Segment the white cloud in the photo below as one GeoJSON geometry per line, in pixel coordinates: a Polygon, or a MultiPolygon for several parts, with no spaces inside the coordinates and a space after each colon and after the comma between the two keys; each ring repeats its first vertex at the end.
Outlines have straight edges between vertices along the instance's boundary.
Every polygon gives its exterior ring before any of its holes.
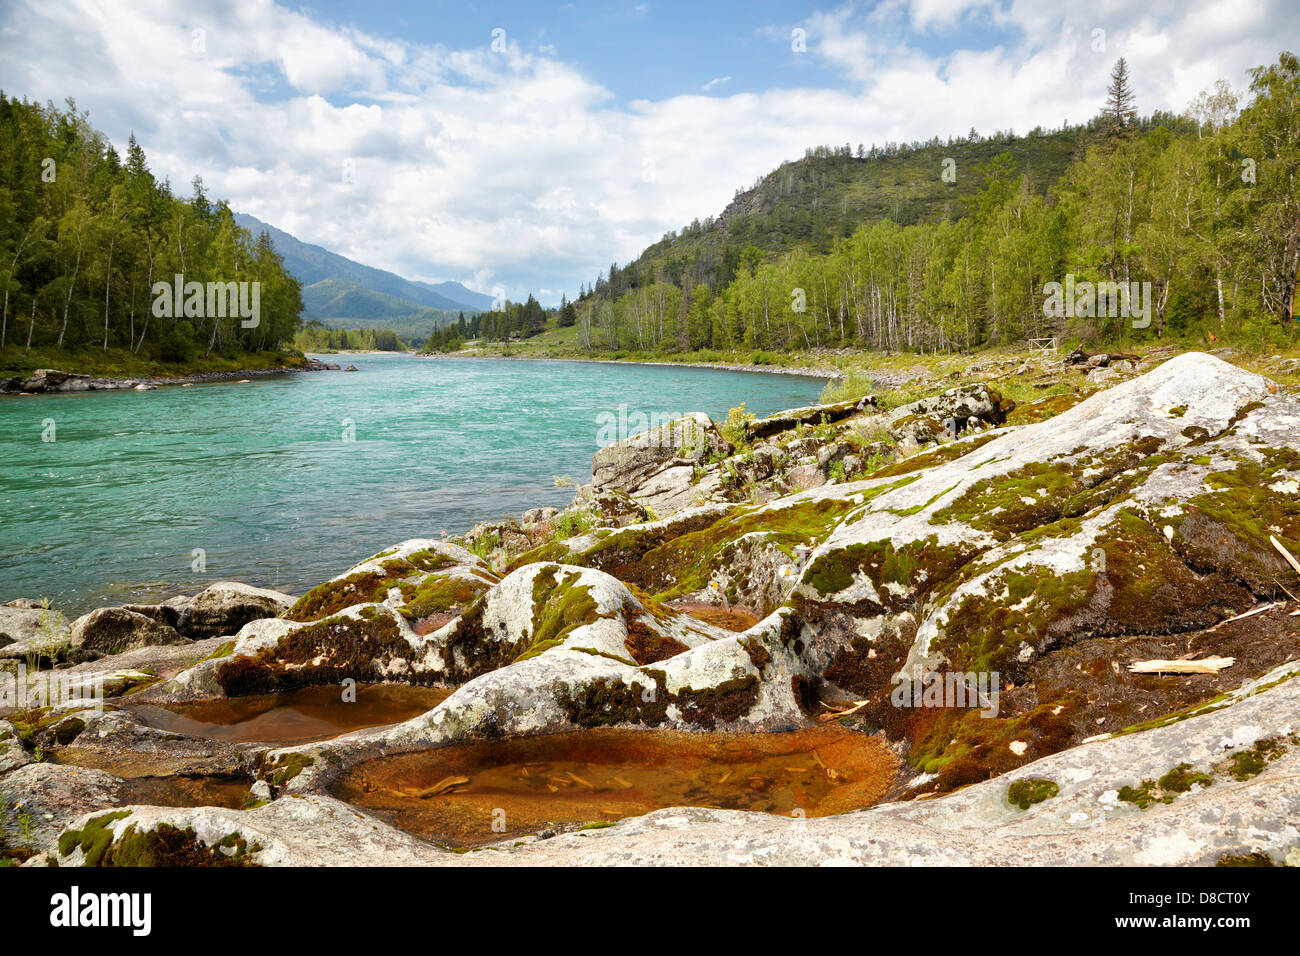
{"type": "MultiPolygon", "coordinates": [[[[1112,0],[1093,11],[1045,12],[1037,2],[892,1],[868,10],[847,5],[808,17],[809,57],[843,77],[835,87],[717,93],[732,77],[718,76],[696,93],[618,105],[610,91],[544,44],[527,51],[511,36],[505,50],[451,49],[329,26],[265,0],[210,1],[178,8],[162,0],[132,2],[19,0],[0,13],[0,84],[9,94],[59,102],[69,94],[119,146],[134,128],[157,174],[169,176],[180,192],[197,172],[211,194],[307,240],[416,279],[456,279],[485,292],[500,284],[512,298],[543,289],[574,291],[612,261],[625,262],[665,231],[720,211],[736,190],[813,144],[905,140],[1079,121],[1097,112],[1114,58],[1128,56],[1141,110],[1177,109],[1220,76],[1242,87],[1246,67],[1275,59],[1281,36],[1300,34],[1300,14],[1285,0],[1212,0],[1187,9],[1171,0],[1112,0]],[[960,26],[975,19],[999,35],[1000,46],[964,50],[960,26]],[[1107,31],[1104,51],[1090,49],[1096,29],[1107,31]],[[952,48],[941,55],[917,31],[952,48]],[[204,30],[202,51],[194,50],[194,30],[204,30]]],[[[767,30],[774,67],[790,59],[789,26],[767,30]]]]}

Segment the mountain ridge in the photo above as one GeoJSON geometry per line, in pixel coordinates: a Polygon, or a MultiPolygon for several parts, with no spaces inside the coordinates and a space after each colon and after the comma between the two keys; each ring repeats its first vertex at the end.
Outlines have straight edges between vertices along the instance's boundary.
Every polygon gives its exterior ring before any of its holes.
{"type": "Polygon", "coordinates": [[[323,301],[322,295],[309,295],[315,285],[328,280],[347,283],[380,295],[409,303],[408,315],[427,309],[451,312],[479,312],[491,307],[492,297],[468,289],[458,282],[446,281],[437,284],[407,279],[397,274],[360,263],[318,245],[305,242],[287,232],[246,213],[235,212],[233,216],[237,224],[255,234],[265,231],[270,235],[288,270],[304,282],[304,319],[327,320],[365,318],[365,314],[356,316],[314,314],[312,304],[323,301]]]}

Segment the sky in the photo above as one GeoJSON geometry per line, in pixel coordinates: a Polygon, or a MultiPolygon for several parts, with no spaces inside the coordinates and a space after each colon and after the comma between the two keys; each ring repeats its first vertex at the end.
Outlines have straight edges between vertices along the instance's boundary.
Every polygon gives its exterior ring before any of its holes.
{"type": "Polygon", "coordinates": [[[625,263],[668,231],[720,212],[737,192],[811,145],[903,141],[1085,121],[1100,110],[1113,61],[1127,58],[1140,112],[1179,110],[1220,78],[1244,91],[1248,69],[1300,48],[1300,5],[1291,0],[1112,0],[1055,4],[1028,0],[887,0],[820,5],[766,0],[743,2],[472,3],[327,0],[293,5],[261,0],[4,0],[0,5],[0,88],[11,96],[62,104],[69,96],[121,150],[134,131],[157,174],[183,193],[198,174],[209,196],[354,260],[424,281],[456,280],[479,292],[554,304],[615,262],[625,263]]]}

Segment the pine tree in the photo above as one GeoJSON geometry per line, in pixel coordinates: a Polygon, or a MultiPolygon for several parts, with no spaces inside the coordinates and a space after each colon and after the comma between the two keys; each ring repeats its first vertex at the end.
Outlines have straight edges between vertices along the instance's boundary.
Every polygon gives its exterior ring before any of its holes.
{"type": "Polygon", "coordinates": [[[1129,80],[1129,75],[1126,60],[1122,57],[1116,62],[1111,74],[1111,82],[1108,87],[1106,105],[1102,114],[1103,125],[1108,139],[1128,135],[1136,121],[1136,111],[1134,105],[1134,96],[1129,80]]]}

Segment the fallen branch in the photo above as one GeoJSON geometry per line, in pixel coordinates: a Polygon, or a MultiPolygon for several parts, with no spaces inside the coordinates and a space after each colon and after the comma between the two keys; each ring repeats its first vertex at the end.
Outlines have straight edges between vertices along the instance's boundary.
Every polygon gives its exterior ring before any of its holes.
{"type": "Polygon", "coordinates": [[[1208,674],[1215,674],[1235,663],[1235,657],[1212,657],[1198,660],[1150,660],[1133,662],[1129,666],[1129,671],[1135,673],[1208,674]]]}
{"type": "MultiPolygon", "coordinates": [[[[832,709],[830,713],[819,715],[818,720],[822,722],[827,722],[854,714],[865,707],[869,704],[869,700],[862,700],[853,703],[853,705],[844,710],[836,711],[832,709]]],[[[830,709],[832,705],[826,704],[824,701],[822,705],[830,709]]]]}
{"type": "Polygon", "coordinates": [[[1293,555],[1287,549],[1276,537],[1271,535],[1270,540],[1273,545],[1283,556],[1297,573],[1300,574],[1300,561],[1293,555]]]}
{"type": "Polygon", "coordinates": [[[1213,631],[1227,624],[1237,621],[1283,606],[1287,602],[1276,602],[1255,608],[1251,610],[1220,622],[1208,630],[1213,631]]]}

